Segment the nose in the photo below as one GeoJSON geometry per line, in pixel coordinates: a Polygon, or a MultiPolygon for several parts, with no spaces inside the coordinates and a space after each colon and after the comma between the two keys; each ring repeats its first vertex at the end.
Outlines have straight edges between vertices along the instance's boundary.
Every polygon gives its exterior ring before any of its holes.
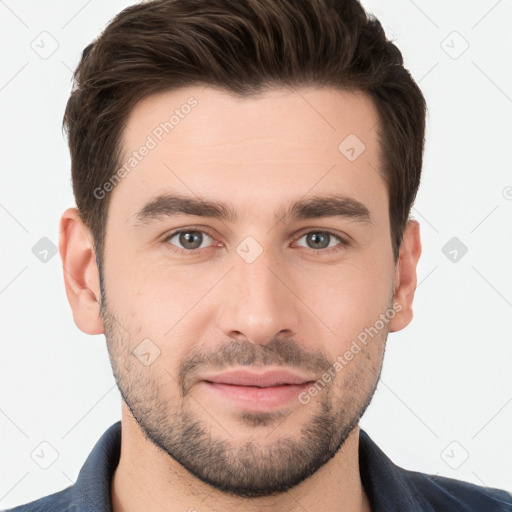
{"type": "Polygon", "coordinates": [[[264,251],[254,262],[248,263],[242,260],[236,261],[234,267],[223,284],[220,297],[221,305],[218,311],[218,324],[224,335],[230,338],[240,340],[247,340],[255,344],[266,344],[276,336],[283,337],[296,336],[299,329],[300,313],[300,302],[294,293],[294,282],[292,273],[281,264],[268,252],[264,251]]]}

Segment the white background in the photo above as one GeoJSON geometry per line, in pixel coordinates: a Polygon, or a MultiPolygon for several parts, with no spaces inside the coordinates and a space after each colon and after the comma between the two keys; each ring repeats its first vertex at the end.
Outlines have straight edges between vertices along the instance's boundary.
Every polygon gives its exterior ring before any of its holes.
{"type": "MultiPolygon", "coordinates": [[[[404,331],[389,336],[381,384],[361,425],[394,462],[402,467],[512,490],[512,338],[512,195],[511,150],[512,76],[510,64],[512,1],[371,0],[362,4],[380,19],[389,37],[393,38],[403,54],[407,66],[425,94],[429,110],[423,178],[413,215],[421,224],[423,245],[413,323],[404,331]],[[455,264],[441,250],[455,236],[469,249],[455,264]]],[[[64,489],[74,482],[88,454],[105,429],[120,418],[120,397],[110,368],[104,337],[84,335],[74,324],[64,291],[61,260],[58,254],[43,264],[31,250],[43,236],[58,244],[58,219],[66,207],[74,205],[70,180],[70,159],[60,124],[71,86],[71,75],[84,48],[128,1],[0,1],[2,65],[0,75],[1,135],[0,227],[2,235],[0,274],[0,510],[64,489]],[[38,466],[30,455],[44,440],[56,449],[59,458],[46,470],[38,466]],[[45,37],[46,50],[59,43],[54,53],[44,60],[31,48],[45,37]]]]}

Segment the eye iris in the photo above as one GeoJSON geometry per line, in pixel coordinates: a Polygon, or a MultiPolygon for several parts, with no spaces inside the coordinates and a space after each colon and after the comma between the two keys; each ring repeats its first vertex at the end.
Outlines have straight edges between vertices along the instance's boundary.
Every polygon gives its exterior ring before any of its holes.
{"type": "Polygon", "coordinates": [[[329,233],[324,233],[314,232],[307,235],[308,244],[312,243],[313,244],[312,248],[316,249],[320,249],[328,247],[330,239],[329,233]]]}
{"type": "Polygon", "coordinates": [[[202,233],[195,231],[188,232],[184,232],[180,233],[179,240],[180,244],[184,247],[188,249],[196,249],[200,247],[202,242],[202,233]]]}

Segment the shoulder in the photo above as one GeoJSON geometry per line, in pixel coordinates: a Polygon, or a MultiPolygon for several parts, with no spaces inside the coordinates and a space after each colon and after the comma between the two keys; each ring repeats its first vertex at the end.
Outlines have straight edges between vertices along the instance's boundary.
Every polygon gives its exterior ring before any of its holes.
{"type": "Polygon", "coordinates": [[[379,447],[371,439],[366,432],[360,429],[359,462],[361,477],[366,491],[377,511],[438,512],[512,512],[512,495],[507,491],[481,486],[450,478],[405,469],[393,463],[379,447]]]}
{"type": "Polygon", "coordinates": [[[486,487],[450,478],[406,470],[402,470],[415,491],[435,510],[466,512],[512,512],[512,494],[504,490],[486,487]]]}
{"type": "Polygon", "coordinates": [[[92,510],[100,512],[106,512],[110,510],[110,482],[120,457],[121,433],[121,421],[118,421],[107,429],[96,443],[86,460],[81,469],[75,483],[64,489],[31,502],[1,512],[77,512],[81,510],[92,510]]]}
{"type": "Polygon", "coordinates": [[[9,509],[0,511],[1,512],[76,512],[77,508],[73,505],[72,494],[73,485],[70,487],[28,503],[9,509]]]}

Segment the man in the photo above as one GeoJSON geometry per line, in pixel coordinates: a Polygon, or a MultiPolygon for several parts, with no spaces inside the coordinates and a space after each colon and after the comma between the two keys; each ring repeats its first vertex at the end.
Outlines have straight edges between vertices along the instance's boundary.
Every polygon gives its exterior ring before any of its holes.
{"type": "Polygon", "coordinates": [[[512,497],[507,492],[405,470],[394,465],[358,426],[378,384],[388,332],[400,331],[410,323],[421,247],[418,223],[408,218],[420,182],[425,126],[425,101],[403,64],[399,50],[387,39],[378,21],[368,17],[356,0],[247,0],[159,1],[140,3],[121,12],[82,56],[64,118],[69,137],[76,206],[62,215],[60,248],[67,294],[77,326],[88,334],[105,333],[113,372],[123,399],[122,420],[110,427],[97,444],[72,487],[13,510],[26,511],[230,511],[512,511],[512,497]]]}

